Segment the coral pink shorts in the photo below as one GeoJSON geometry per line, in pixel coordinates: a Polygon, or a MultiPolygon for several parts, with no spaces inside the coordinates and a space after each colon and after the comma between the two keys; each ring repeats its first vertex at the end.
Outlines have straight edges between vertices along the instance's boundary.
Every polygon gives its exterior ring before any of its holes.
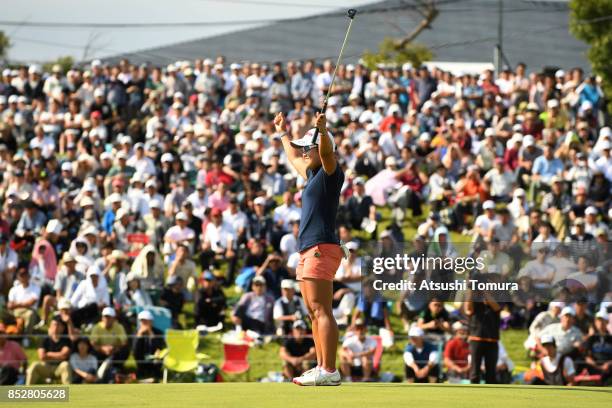
{"type": "Polygon", "coordinates": [[[340,265],[341,260],[343,256],[343,252],[339,244],[325,243],[315,245],[301,252],[300,253],[300,259],[296,271],[296,277],[299,282],[305,278],[318,279],[332,281],[340,265]]]}

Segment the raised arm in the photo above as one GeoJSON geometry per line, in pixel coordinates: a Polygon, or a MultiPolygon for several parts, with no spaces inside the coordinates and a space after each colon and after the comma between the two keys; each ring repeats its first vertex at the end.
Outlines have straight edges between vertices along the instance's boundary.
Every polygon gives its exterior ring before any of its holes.
{"type": "Polygon", "coordinates": [[[328,134],[326,124],[326,117],[324,113],[318,113],[316,119],[316,125],[320,134],[320,138],[319,153],[323,169],[325,173],[329,175],[334,173],[336,169],[337,164],[333,148],[333,146],[328,134]]]}
{"type": "Polygon", "coordinates": [[[307,179],[307,163],[302,159],[300,151],[292,146],[290,142],[291,141],[290,137],[286,131],[286,123],[285,118],[282,112],[279,112],[274,119],[274,123],[276,130],[280,135],[285,153],[289,161],[292,165],[304,179],[307,179]]]}

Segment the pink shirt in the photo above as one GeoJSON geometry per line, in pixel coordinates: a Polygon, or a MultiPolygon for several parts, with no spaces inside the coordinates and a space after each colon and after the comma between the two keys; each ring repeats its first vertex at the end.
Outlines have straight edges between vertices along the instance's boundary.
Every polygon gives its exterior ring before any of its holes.
{"type": "Polygon", "coordinates": [[[27,360],[27,358],[23,350],[19,344],[13,341],[7,340],[4,347],[0,347],[0,366],[9,366],[18,369],[22,363],[27,360]]]}

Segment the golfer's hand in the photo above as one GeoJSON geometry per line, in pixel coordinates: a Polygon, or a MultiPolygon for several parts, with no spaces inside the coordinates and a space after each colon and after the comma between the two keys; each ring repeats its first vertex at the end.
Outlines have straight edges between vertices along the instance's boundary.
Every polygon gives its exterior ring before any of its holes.
{"type": "Polygon", "coordinates": [[[286,121],[284,116],[282,112],[280,112],[275,116],[274,121],[275,128],[277,132],[284,132],[286,129],[286,121]]]}
{"type": "Polygon", "coordinates": [[[326,121],[326,117],[324,113],[317,113],[316,120],[316,126],[318,129],[321,135],[325,135],[327,134],[326,121]]]}

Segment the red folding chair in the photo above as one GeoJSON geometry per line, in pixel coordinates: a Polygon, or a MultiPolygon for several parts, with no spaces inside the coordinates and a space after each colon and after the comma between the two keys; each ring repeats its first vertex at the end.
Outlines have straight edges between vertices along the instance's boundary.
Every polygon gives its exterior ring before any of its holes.
{"type": "Polygon", "coordinates": [[[134,258],[139,255],[140,250],[150,242],[150,238],[146,234],[142,233],[134,233],[132,234],[127,234],[126,238],[128,243],[130,244],[130,251],[127,255],[130,257],[134,258]]]}
{"type": "Polygon", "coordinates": [[[247,381],[249,380],[249,373],[250,365],[247,359],[249,350],[249,346],[245,344],[224,344],[224,360],[221,367],[222,371],[228,374],[232,374],[236,375],[246,373],[247,381]]]}

